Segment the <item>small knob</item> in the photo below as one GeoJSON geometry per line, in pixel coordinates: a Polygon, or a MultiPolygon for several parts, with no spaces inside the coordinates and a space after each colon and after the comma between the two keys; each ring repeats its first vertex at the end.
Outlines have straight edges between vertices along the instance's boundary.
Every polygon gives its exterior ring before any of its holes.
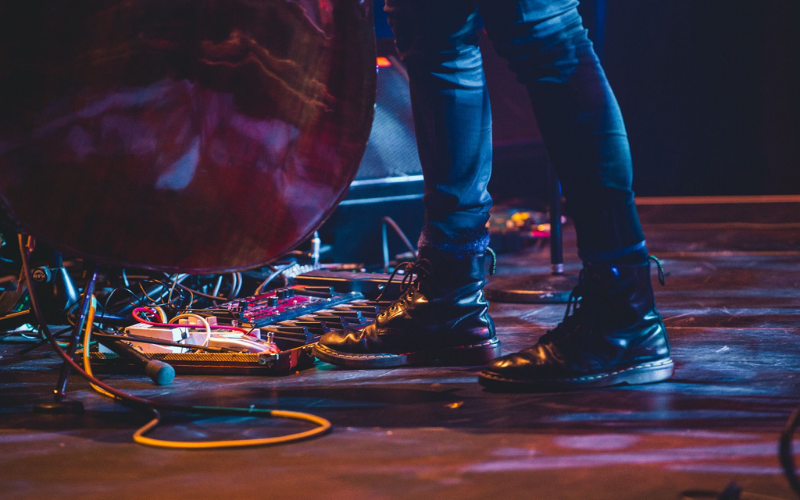
{"type": "Polygon", "coordinates": [[[40,267],[33,270],[32,275],[33,280],[39,283],[47,283],[51,282],[53,277],[52,273],[50,269],[46,267],[40,267]]]}

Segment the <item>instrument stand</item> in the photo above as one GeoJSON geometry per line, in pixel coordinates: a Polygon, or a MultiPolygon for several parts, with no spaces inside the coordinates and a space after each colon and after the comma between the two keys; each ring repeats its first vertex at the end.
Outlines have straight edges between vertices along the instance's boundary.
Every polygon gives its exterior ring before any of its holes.
{"type": "MultiPolygon", "coordinates": [[[[34,292],[45,315],[46,320],[58,324],[63,320],[62,313],[67,310],[78,301],[78,295],[68,271],[64,266],[62,254],[55,251],[50,266],[42,266],[31,270],[34,292]]],[[[9,331],[28,323],[36,324],[37,318],[29,306],[25,311],[11,312],[0,317],[0,331],[9,331]]],[[[1,290],[5,294],[11,294],[18,302],[24,299],[29,287],[21,277],[14,290],[1,290]]],[[[17,354],[23,354],[39,347],[48,341],[43,340],[35,345],[22,350],[17,354]]]]}
{"type": "Polygon", "coordinates": [[[551,271],[549,275],[512,276],[508,277],[496,276],[490,280],[485,289],[486,298],[496,302],[525,303],[565,303],[569,301],[569,296],[578,283],[578,276],[565,273],[563,259],[563,247],[561,197],[561,185],[551,166],[549,175],[550,193],[549,213],[550,223],[550,245],[551,271]]]}
{"type": "MultiPolygon", "coordinates": [[[[83,414],[84,407],[80,401],[67,399],[66,388],[71,372],[71,367],[65,361],[62,365],[57,385],[54,391],[54,401],[50,403],[42,403],[34,406],[34,412],[56,414],[83,414]]],[[[83,332],[94,292],[97,275],[96,265],[88,262],[85,270],[86,280],[79,314],[74,325],[67,350],[68,356],[73,357],[83,332]]]]}

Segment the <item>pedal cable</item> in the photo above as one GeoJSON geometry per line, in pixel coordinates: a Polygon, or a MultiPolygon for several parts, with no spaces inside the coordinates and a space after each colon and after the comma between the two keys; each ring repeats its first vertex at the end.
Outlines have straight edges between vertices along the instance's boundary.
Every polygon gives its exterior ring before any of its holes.
{"type": "MultiPolygon", "coordinates": [[[[85,364],[88,370],[84,370],[59,346],[48,327],[34,291],[28,256],[23,239],[23,235],[19,233],[18,238],[22,261],[22,269],[28,288],[31,305],[43,333],[59,357],[80,375],[90,382],[95,390],[119,403],[137,410],[152,412],[153,419],[135,432],[132,439],[137,443],[149,446],[178,449],[199,449],[245,447],[281,444],[298,441],[320,436],[330,432],[332,425],[327,419],[311,414],[291,411],[248,408],[201,406],[189,406],[158,402],[138,397],[117,389],[92,376],[90,364],[85,364]],[[318,426],[310,430],[288,435],[268,438],[203,442],[168,441],[146,437],[145,434],[153,430],[160,422],[159,410],[215,415],[255,416],[299,420],[313,423],[318,426]]],[[[90,339],[93,317],[87,323],[87,333],[84,345],[87,346],[90,339]]],[[[92,305],[96,304],[94,296],[86,297],[92,305]]]]}

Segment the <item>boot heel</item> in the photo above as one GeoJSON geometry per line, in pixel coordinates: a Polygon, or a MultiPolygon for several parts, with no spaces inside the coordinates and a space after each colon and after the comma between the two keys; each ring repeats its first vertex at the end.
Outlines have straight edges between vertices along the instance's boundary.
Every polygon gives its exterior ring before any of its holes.
{"type": "Polygon", "coordinates": [[[499,339],[493,338],[493,339],[477,344],[444,349],[439,352],[437,357],[442,364],[454,366],[473,366],[484,365],[501,355],[501,345],[499,339]]]}

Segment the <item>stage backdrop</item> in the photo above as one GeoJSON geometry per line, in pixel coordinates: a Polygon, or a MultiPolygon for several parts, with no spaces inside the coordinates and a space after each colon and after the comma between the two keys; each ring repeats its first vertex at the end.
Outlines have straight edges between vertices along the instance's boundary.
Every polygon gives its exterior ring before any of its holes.
{"type": "MultiPolygon", "coordinates": [[[[606,0],[603,60],[607,74],[617,94],[627,123],[635,165],[635,190],[642,195],[800,194],[800,37],[800,2],[793,0],[668,0],[661,1],[606,0]]],[[[591,35],[599,33],[593,28],[596,0],[587,0],[582,6],[591,35]]]]}
{"type": "MultiPolygon", "coordinates": [[[[599,43],[606,72],[621,104],[630,137],[635,168],[635,190],[639,196],[771,194],[800,194],[800,28],[800,1],[794,0],[599,0],[585,0],[580,7],[591,36],[599,43]],[[597,23],[597,7],[605,18],[605,23],[597,23]]],[[[493,102],[495,129],[495,176],[491,186],[496,199],[541,192],[546,158],[534,120],[527,107],[527,97],[484,37],[485,66],[493,102]]],[[[382,0],[376,0],[378,36],[391,36],[380,11],[382,0]]]]}

